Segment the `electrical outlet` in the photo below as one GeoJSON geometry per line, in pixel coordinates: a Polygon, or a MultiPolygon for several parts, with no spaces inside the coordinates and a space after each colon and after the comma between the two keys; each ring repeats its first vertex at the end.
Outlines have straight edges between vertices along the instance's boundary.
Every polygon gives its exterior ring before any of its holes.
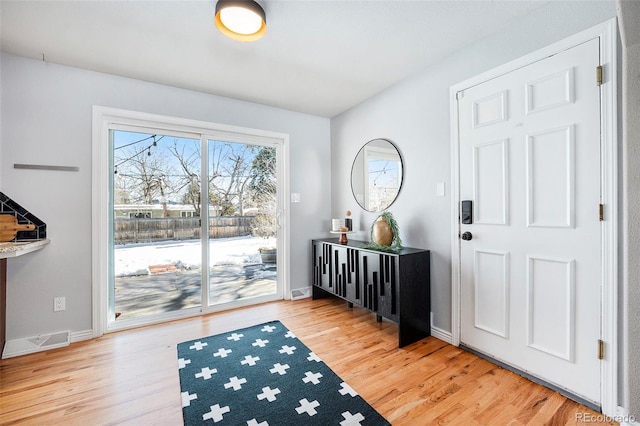
{"type": "Polygon", "coordinates": [[[54,299],[54,310],[55,312],[60,311],[64,311],[66,308],[66,298],[64,297],[57,297],[55,298],[54,299]]]}

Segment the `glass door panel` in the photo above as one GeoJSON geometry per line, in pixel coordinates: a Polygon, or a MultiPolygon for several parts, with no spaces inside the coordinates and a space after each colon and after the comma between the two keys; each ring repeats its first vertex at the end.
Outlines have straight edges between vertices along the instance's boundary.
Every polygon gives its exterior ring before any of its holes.
{"type": "Polygon", "coordinates": [[[253,299],[273,298],[278,295],[277,255],[278,251],[277,182],[277,147],[215,140],[209,139],[208,144],[209,232],[209,305],[217,305],[253,299]]]}
{"type": "Polygon", "coordinates": [[[174,136],[167,134],[153,134],[142,131],[111,130],[110,138],[112,145],[112,253],[112,281],[109,300],[110,321],[132,320],[155,315],[160,315],[201,306],[202,270],[201,216],[201,139],[174,136]]]}

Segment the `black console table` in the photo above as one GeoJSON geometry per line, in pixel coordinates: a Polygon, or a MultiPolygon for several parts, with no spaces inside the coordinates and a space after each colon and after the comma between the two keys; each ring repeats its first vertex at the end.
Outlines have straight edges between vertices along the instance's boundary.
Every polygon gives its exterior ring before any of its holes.
{"type": "Polygon", "coordinates": [[[430,251],[421,249],[405,248],[393,253],[377,251],[365,248],[366,242],[350,240],[347,244],[340,244],[337,238],[312,240],[313,265],[312,294],[313,299],[334,295],[346,300],[351,308],[354,304],[374,312],[378,321],[384,317],[398,324],[399,332],[399,347],[405,346],[430,335],[430,251]]]}

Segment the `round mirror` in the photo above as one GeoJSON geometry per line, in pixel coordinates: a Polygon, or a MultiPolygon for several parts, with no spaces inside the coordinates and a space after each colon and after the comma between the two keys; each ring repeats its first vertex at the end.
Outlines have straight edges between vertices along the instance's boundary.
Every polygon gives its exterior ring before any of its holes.
{"type": "Polygon", "coordinates": [[[379,212],[388,208],[396,199],[400,191],[403,178],[403,164],[399,151],[393,143],[385,139],[374,139],[365,144],[360,150],[353,163],[351,174],[351,184],[353,194],[358,204],[364,209],[371,212],[379,212]]]}

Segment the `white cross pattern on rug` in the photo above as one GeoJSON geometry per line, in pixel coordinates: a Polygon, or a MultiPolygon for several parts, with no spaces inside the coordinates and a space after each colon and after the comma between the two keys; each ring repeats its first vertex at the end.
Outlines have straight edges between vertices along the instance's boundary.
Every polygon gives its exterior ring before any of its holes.
{"type": "Polygon", "coordinates": [[[281,392],[278,388],[272,389],[271,388],[267,386],[262,388],[263,393],[257,395],[258,400],[262,400],[266,398],[269,402],[272,402],[276,400],[276,396],[274,396],[281,393],[281,392]]]}
{"type": "Polygon", "coordinates": [[[296,348],[295,346],[291,346],[286,345],[282,346],[281,350],[279,350],[279,353],[287,353],[285,354],[291,355],[293,354],[296,348]]]}
{"type": "Polygon", "coordinates": [[[300,406],[296,408],[297,413],[300,414],[305,413],[305,412],[310,416],[317,414],[317,411],[314,409],[320,405],[317,401],[317,400],[310,402],[305,398],[299,401],[300,405],[300,406]]]}
{"type": "Polygon", "coordinates": [[[191,394],[190,395],[188,391],[186,392],[181,392],[182,407],[186,407],[190,406],[190,401],[197,399],[197,394],[191,394]]]}
{"type": "Polygon", "coordinates": [[[254,346],[265,347],[268,342],[270,341],[261,339],[256,339],[254,343],[251,345],[254,346]]]}
{"type": "Polygon", "coordinates": [[[345,420],[341,421],[340,424],[342,426],[361,426],[361,422],[366,419],[364,417],[361,413],[357,413],[354,415],[352,414],[348,411],[341,413],[345,420]]]}
{"type": "Polygon", "coordinates": [[[279,373],[280,375],[284,375],[286,374],[286,370],[290,368],[291,367],[287,364],[282,365],[279,363],[275,363],[277,364],[274,364],[273,368],[269,370],[272,374],[279,373]]]}
{"type": "Polygon", "coordinates": [[[202,350],[205,347],[209,345],[205,342],[196,341],[193,345],[189,346],[189,349],[194,349],[198,351],[202,350]]]}
{"type": "Polygon", "coordinates": [[[217,369],[211,369],[208,367],[204,367],[206,368],[202,368],[200,373],[196,373],[195,376],[197,378],[202,378],[205,380],[207,380],[211,378],[213,374],[217,373],[217,369]]]}
{"type": "Polygon", "coordinates": [[[180,388],[175,397],[181,401],[184,425],[214,424],[218,425],[279,426],[283,425],[390,426],[388,422],[372,407],[346,382],[332,371],[315,352],[308,348],[302,340],[279,321],[269,321],[255,326],[233,330],[207,337],[199,337],[176,345],[180,388]]]}
{"type": "Polygon", "coordinates": [[[352,397],[354,397],[358,395],[358,393],[345,382],[342,382],[341,385],[342,389],[339,390],[339,393],[344,396],[344,395],[348,394],[352,397]]]}
{"type": "Polygon", "coordinates": [[[312,361],[321,362],[321,360],[314,352],[310,352],[308,357],[307,358],[308,361],[312,361]]]}
{"type": "Polygon", "coordinates": [[[220,348],[218,351],[213,353],[214,358],[215,357],[219,357],[223,358],[227,357],[228,354],[232,352],[232,351],[233,350],[229,349],[220,348]]]}
{"type": "Polygon", "coordinates": [[[301,379],[304,383],[308,383],[310,382],[316,385],[320,383],[319,378],[324,376],[320,373],[314,373],[307,371],[305,374],[305,378],[301,379]]]}
{"type": "Polygon", "coordinates": [[[223,419],[223,415],[230,412],[230,408],[228,406],[222,407],[218,404],[210,407],[211,411],[207,413],[203,414],[202,418],[205,420],[211,419],[217,423],[223,419]]]}
{"type": "Polygon", "coordinates": [[[239,334],[234,332],[234,333],[227,337],[227,340],[231,340],[238,341],[244,336],[243,334],[239,334]]]}
{"type": "Polygon", "coordinates": [[[255,366],[258,360],[260,360],[260,357],[256,356],[255,357],[248,355],[241,361],[242,366],[243,365],[255,366]]]}
{"type": "Polygon", "coordinates": [[[229,382],[224,384],[225,389],[232,388],[236,391],[240,390],[242,388],[242,384],[248,383],[246,382],[248,381],[244,378],[239,379],[237,378],[239,377],[235,376],[229,379],[230,380],[229,382]]]}

